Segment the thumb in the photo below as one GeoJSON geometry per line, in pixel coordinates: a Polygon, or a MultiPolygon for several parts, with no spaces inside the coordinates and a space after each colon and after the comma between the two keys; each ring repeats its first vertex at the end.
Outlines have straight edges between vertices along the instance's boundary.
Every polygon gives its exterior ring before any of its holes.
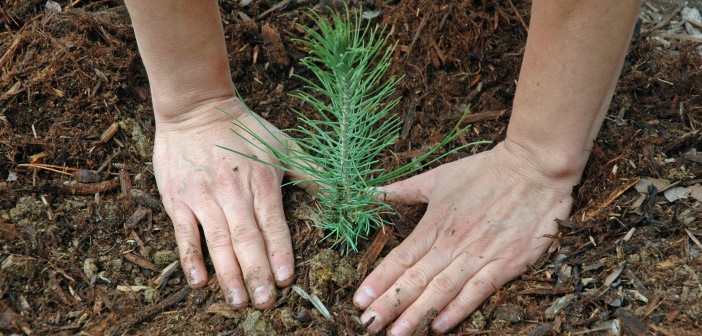
{"type": "Polygon", "coordinates": [[[407,203],[428,203],[431,196],[433,187],[436,179],[438,169],[432,169],[432,170],[410,178],[387,185],[377,189],[386,193],[380,195],[379,198],[384,201],[395,201],[407,203]]]}
{"type": "MultiPolygon", "coordinates": [[[[293,181],[303,181],[296,184],[298,186],[302,188],[308,195],[312,196],[316,196],[320,192],[321,186],[318,184],[308,180],[312,179],[312,177],[301,172],[297,171],[286,171],[284,175],[293,181]]],[[[289,138],[283,141],[283,142],[287,149],[299,152],[305,152],[296,142],[289,138]]],[[[317,169],[321,170],[321,167],[315,166],[317,169]]]]}

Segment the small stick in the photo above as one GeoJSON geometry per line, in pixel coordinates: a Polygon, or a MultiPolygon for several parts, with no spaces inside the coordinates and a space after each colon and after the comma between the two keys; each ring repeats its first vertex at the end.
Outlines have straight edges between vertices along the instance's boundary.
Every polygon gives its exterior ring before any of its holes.
{"type": "Polygon", "coordinates": [[[420,23],[417,31],[414,36],[412,41],[409,46],[407,52],[405,56],[405,60],[407,60],[413,49],[413,47],[418,39],[420,34],[422,31],[428,20],[431,16],[432,12],[432,8],[430,7],[429,11],[425,16],[420,23]]]}
{"type": "Polygon", "coordinates": [[[159,313],[168,307],[178,303],[184,299],[190,294],[192,290],[189,286],[185,286],[184,288],[166,298],[160,302],[152,305],[125,318],[119,324],[111,333],[113,334],[117,334],[121,331],[127,331],[136,325],[159,313]]]}
{"type": "Polygon", "coordinates": [[[66,175],[73,176],[73,174],[68,172],[59,170],[59,169],[72,170],[77,171],[78,169],[77,168],[63,167],[54,165],[44,164],[36,164],[30,163],[28,164],[20,164],[17,166],[22,167],[26,167],[42,169],[55,172],[66,175]]]}
{"type": "Polygon", "coordinates": [[[701,249],[702,249],[702,243],[687,229],[685,229],[686,232],[696,245],[701,249]]]}
{"type": "Polygon", "coordinates": [[[257,19],[259,20],[266,16],[272,12],[281,9],[285,7],[289,4],[291,0],[284,0],[279,2],[258,16],[257,19]]]}
{"type": "Polygon", "coordinates": [[[160,288],[177,269],[179,265],[179,261],[176,260],[163,269],[158,276],[151,281],[151,283],[152,287],[156,288],[160,288]]]}
{"type": "Polygon", "coordinates": [[[443,53],[440,49],[438,45],[434,39],[430,37],[430,41],[437,55],[441,61],[442,65],[446,63],[444,54],[443,53]]]}
{"type": "Polygon", "coordinates": [[[368,249],[361,262],[362,264],[359,270],[359,279],[363,279],[367,273],[370,267],[377,259],[380,253],[392,235],[393,231],[392,227],[385,226],[382,230],[379,231],[368,249]]]}
{"type": "Polygon", "coordinates": [[[128,252],[124,252],[126,253],[123,253],[123,257],[129,261],[143,268],[145,268],[151,270],[155,272],[159,272],[161,271],[156,265],[145,259],[137,255],[128,252]]]}
{"type": "Polygon", "coordinates": [[[489,111],[481,112],[469,115],[466,116],[463,120],[464,123],[473,123],[484,120],[488,119],[495,118],[508,114],[510,114],[505,110],[491,110],[489,111]]]}
{"type": "Polygon", "coordinates": [[[514,11],[518,19],[521,23],[528,34],[529,30],[528,27],[520,14],[514,5],[511,0],[508,0],[510,5],[514,11]]]}
{"type": "Polygon", "coordinates": [[[96,183],[85,183],[87,184],[80,183],[73,185],[58,184],[56,187],[63,193],[67,193],[73,195],[89,195],[97,193],[111,190],[119,186],[119,182],[116,180],[109,180],[105,181],[96,183]]]}

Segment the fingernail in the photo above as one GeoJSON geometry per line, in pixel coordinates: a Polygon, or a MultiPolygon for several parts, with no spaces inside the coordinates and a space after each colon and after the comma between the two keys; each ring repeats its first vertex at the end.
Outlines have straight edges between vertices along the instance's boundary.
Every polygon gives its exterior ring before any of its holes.
{"type": "Polygon", "coordinates": [[[276,281],[282,282],[289,279],[292,275],[292,272],[290,268],[286,266],[281,266],[277,268],[276,267],[275,274],[276,281]]]}
{"type": "Polygon", "coordinates": [[[367,331],[373,333],[375,333],[379,331],[382,325],[382,322],[380,316],[374,311],[366,311],[361,317],[361,322],[365,325],[371,318],[375,317],[375,318],[372,323],[366,327],[367,331]]]}
{"type": "Polygon", "coordinates": [[[441,314],[435,318],[432,324],[433,329],[434,329],[439,332],[444,332],[448,330],[449,324],[447,316],[445,314],[441,314]]]}
{"type": "Polygon", "coordinates": [[[245,291],[240,289],[234,289],[229,292],[229,295],[228,300],[231,305],[236,306],[240,306],[246,303],[247,298],[246,295],[245,291]]]}
{"type": "Polygon", "coordinates": [[[390,331],[390,333],[394,336],[403,336],[408,334],[410,329],[408,323],[404,321],[399,321],[401,322],[396,322],[390,331]]]}
{"type": "Polygon", "coordinates": [[[271,297],[271,293],[270,289],[265,286],[261,286],[257,288],[254,291],[253,295],[255,304],[259,305],[265,303],[269,301],[271,297]]]}
{"type": "Polygon", "coordinates": [[[357,306],[361,308],[368,307],[377,297],[374,291],[369,287],[363,286],[357,291],[356,296],[354,300],[357,306]]]}
{"type": "Polygon", "coordinates": [[[188,280],[189,280],[191,286],[195,286],[200,285],[204,280],[204,276],[203,278],[202,273],[195,269],[194,269],[190,271],[190,276],[188,280]]]}

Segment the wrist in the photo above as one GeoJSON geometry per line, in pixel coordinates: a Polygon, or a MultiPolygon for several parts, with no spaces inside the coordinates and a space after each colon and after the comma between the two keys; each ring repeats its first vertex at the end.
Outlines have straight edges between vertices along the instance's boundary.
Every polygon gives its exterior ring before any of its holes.
{"type": "Polygon", "coordinates": [[[203,127],[209,127],[215,123],[226,122],[230,122],[232,117],[238,118],[242,116],[246,113],[246,107],[240,100],[232,95],[226,95],[219,97],[213,96],[185,101],[181,99],[179,104],[175,104],[171,101],[165,104],[158,104],[155,98],[153,104],[155,120],[157,128],[178,129],[189,129],[203,127]]]}
{"type": "Polygon", "coordinates": [[[590,151],[583,148],[580,150],[575,150],[567,149],[551,139],[548,139],[549,144],[544,144],[537,142],[512,137],[508,136],[502,144],[505,151],[518,162],[521,164],[514,169],[528,169],[533,171],[549,180],[567,185],[571,187],[579,183],[581,177],[589,156],[590,151]]]}

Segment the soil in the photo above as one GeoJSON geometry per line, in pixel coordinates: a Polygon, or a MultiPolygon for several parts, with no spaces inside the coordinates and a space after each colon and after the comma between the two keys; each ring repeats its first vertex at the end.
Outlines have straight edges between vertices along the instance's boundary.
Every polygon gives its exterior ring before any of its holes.
{"type": "MultiPolygon", "coordinates": [[[[395,226],[376,233],[354,254],[342,257],[310,222],[301,210],[310,199],[301,189],[285,187],[285,203],[297,260],[295,285],[319,297],[331,313],[329,321],[290,288],[279,291],[277,305],[260,313],[252,309],[235,311],[224,303],[215,280],[204,289],[190,290],[180,269],[171,265],[178,257],[171,223],[160,203],[150,160],[154,126],[148,85],[125,7],[120,1],[59,1],[61,12],[46,9],[45,0],[11,0],[0,3],[0,265],[0,334],[154,335],[159,334],[258,335],[361,335],[360,312],[352,306],[352,295],[362,276],[407,235],[421,216],[423,208],[399,206],[395,226]],[[65,174],[24,164],[47,164],[78,169],[65,174]],[[175,272],[160,277],[164,268],[175,272]]],[[[697,51],[700,40],[666,32],[682,26],[679,1],[647,1],[612,103],[580,185],[574,190],[575,202],[571,218],[562,222],[553,248],[522,276],[502,287],[451,333],[455,335],[482,334],[659,334],[663,335],[702,334],[702,233],[700,196],[702,103],[702,59],[697,51]]],[[[398,43],[390,73],[405,76],[397,92],[403,99],[396,111],[405,119],[400,141],[381,157],[384,168],[399,167],[446,135],[469,105],[474,126],[453,145],[478,140],[503,140],[525,42],[530,3],[506,0],[458,1],[362,1],[366,9],[381,11],[372,21],[389,25],[392,40],[398,43]]],[[[302,87],[302,82],[289,74],[309,75],[297,62],[305,55],[296,39],[304,34],[295,24],[310,24],[304,13],[318,2],[257,0],[242,8],[239,1],[220,1],[235,84],[251,108],[282,129],[297,126],[291,107],[312,113],[288,94],[302,87]]],[[[482,144],[448,157],[444,162],[491,148],[482,144]]]]}

